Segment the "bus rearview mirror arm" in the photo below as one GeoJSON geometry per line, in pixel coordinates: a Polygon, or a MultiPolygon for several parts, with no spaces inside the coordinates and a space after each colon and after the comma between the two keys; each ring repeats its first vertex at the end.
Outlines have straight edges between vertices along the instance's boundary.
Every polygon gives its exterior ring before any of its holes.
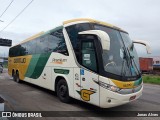
{"type": "Polygon", "coordinates": [[[86,34],[95,35],[99,37],[102,45],[103,50],[110,50],[110,39],[109,35],[105,32],[101,30],[89,30],[85,31],[79,32],[80,35],[86,34]]]}
{"type": "Polygon", "coordinates": [[[148,54],[151,54],[151,49],[149,45],[146,41],[142,40],[133,40],[133,43],[141,44],[145,46],[146,46],[146,50],[148,54]]]}

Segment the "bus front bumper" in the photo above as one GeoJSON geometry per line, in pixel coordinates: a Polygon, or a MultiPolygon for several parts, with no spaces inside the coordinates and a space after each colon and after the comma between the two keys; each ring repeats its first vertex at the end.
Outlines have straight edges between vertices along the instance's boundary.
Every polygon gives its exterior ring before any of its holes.
{"type": "Polygon", "coordinates": [[[133,101],[137,99],[142,95],[143,85],[141,85],[141,88],[137,91],[133,93],[127,94],[122,94],[111,91],[102,87],[100,87],[100,94],[101,92],[100,97],[100,107],[103,108],[108,108],[117,106],[125,104],[133,101]]]}

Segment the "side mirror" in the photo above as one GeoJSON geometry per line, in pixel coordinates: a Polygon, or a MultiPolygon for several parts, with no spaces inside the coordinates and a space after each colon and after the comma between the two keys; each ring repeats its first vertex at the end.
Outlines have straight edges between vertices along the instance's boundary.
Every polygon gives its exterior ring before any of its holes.
{"type": "Polygon", "coordinates": [[[109,35],[105,32],[101,30],[89,30],[87,31],[83,31],[78,33],[81,34],[90,34],[95,35],[99,37],[102,45],[103,50],[110,50],[110,39],[109,35]]]}
{"type": "Polygon", "coordinates": [[[146,50],[148,54],[151,54],[151,49],[149,45],[146,41],[140,40],[133,40],[133,43],[136,43],[141,44],[145,46],[146,46],[146,50]]]}

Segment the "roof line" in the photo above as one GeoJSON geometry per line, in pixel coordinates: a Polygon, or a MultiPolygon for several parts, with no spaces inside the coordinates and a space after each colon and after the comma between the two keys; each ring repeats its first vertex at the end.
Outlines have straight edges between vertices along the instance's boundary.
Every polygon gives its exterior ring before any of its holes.
{"type": "Polygon", "coordinates": [[[106,22],[100,21],[94,19],[88,18],[76,18],[78,19],[73,19],[64,21],[63,24],[64,25],[74,22],[83,21],[88,21],[89,22],[101,24],[115,29],[121,30],[125,32],[126,32],[126,31],[118,27],[106,22]]]}
{"type": "Polygon", "coordinates": [[[94,19],[88,18],[76,18],[78,19],[73,19],[64,21],[63,23],[64,25],[69,23],[81,21],[87,21],[95,23],[102,23],[107,25],[108,26],[113,27],[113,25],[105,22],[99,21],[94,19]]]}
{"type": "Polygon", "coordinates": [[[40,32],[26,39],[21,42],[20,41],[20,45],[22,43],[24,43],[31,40],[36,38],[43,34],[45,32],[41,31],[43,32],[40,32]]]}

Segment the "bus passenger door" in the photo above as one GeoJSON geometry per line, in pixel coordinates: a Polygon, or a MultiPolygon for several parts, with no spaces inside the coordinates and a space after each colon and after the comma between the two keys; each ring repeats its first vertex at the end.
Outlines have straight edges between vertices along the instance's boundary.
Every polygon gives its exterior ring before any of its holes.
{"type": "Polygon", "coordinates": [[[99,85],[97,84],[99,79],[99,77],[97,73],[98,69],[97,62],[98,64],[97,59],[95,41],[95,39],[88,39],[86,38],[81,40],[81,48],[80,62],[82,66],[80,70],[81,87],[80,93],[81,97],[81,100],[95,105],[99,106],[99,85]]]}

